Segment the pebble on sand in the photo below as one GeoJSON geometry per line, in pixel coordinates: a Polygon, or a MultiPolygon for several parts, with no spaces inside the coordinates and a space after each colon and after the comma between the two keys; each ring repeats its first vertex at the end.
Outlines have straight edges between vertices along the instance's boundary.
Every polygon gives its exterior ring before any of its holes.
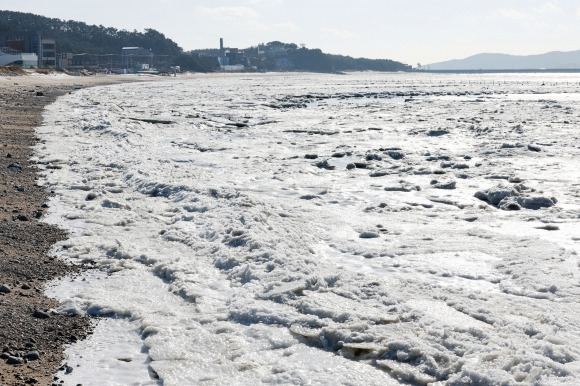
{"type": "Polygon", "coordinates": [[[51,318],[49,317],[51,316],[47,313],[40,310],[35,310],[32,316],[36,318],[43,319],[51,318]]]}
{"type": "Polygon", "coordinates": [[[13,356],[9,356],[7,360],[6,361],[7,364],[12,365],[20,365],[24,363],[24,359],[22,358],[17,357],[13,356]]]}
{"type": "Polygon", "coordinates": [[[30,361],[38,360],[40,359],[40,355],[39,351],[35,350],[33,350],[24,355],[24,358],[30,361]]]}

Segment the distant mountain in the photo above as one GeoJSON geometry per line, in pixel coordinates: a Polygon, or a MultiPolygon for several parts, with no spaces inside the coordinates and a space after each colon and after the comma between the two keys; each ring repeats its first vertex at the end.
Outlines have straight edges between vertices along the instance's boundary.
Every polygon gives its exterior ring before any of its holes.
{"type": "Polygon", "coordinates": [[[565,52],[555,51],[537,55],[521,56],[502,54],[485,53],[479,54],[467,58],[434,63],[421,67],[430,70],[510,70],[563,69],[580,69],[580,50],[565,52]]]}

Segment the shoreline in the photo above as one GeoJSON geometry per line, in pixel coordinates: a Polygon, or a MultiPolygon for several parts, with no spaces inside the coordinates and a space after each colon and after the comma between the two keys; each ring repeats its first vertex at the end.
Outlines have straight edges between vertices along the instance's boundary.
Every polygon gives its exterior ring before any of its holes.
{"type": "MultiPolygon", "coordinates": [[[[35,129],[43,124],[44,109],[60,96],[84,88],[114,84],[144,82],[159,82],[185,79],[240,76],[240,74],[183,74],[178,77],[115,75],[72,76],[58,73],[4,73],[0,77],[0,100],[3,106],[0,110],[0,286],[5,286],[0,291],[0,385],[24,385],[28,384],[47,385],[58,384],[61,380],[55,375],[66,367],[64,353],[67,345],[84,339],[91,334],[94,328],[94,318],[59,314],[51,311],[61,305],[58,301],[45,296],[45,286],[55,279],[80,273],[87,268],[79,266],[71,266],[49,254],[54,244],[67,238],[67,231],[40,221],[48,208],[47,201],[52,193],[37,185],[38,169],[31,159],[34,155],[33,147],[39,142],[35,129]]],[[[257,75],[266,77],[306,75],[310,73],[291,74],[268,73],[257,75]]]]}
{"type": "Polygon", "coordinates": [[[43,295],[45,285],[56,278],[80,272],[82,268],[69,265],[49,254],[53,244],[66,238],[67,233],[57,227],[40,221],[46,210],[50,193],[36,183],[38,169],[32,159],[34,145],[38,143],[35,129],[43,124],[44,108],[65,93],[88,87],[111,84],[149,81],[153,79],[130,76],[100,75],[82,77],[59,75],[30,74],[18,76],[0,76],[0,98],[3,106],[0,110],[0,322],[0,385],[19,385],[30,384],[49,385],[60,382],[55,376],[65,358],[64,351],[67,344],[86,338],[91,332],[91,319],[87,316],[74,316],[58,314],[51,311],[58,306],[58,302],[43,295]]]}

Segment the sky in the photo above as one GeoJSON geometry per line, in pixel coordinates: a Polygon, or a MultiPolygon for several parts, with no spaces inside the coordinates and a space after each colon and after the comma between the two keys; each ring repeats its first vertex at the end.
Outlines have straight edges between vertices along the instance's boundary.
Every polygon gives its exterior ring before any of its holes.
{"type": "Polygon", "coordinates": [[[150,0],[132,1],[104,0],[83,2],[59,0],[26,0],[0,5],[0,9],[33,13],[47,17],[77,21],[121,29],[142,31],[151,27],[174,41],[186,51],[194,49],[219,47],[219,38],[223,38],[225,47],[244,48],[276,40],[288,43],[304,44],[308,48],[320,48],[323,52],[361,57],[391,59],[415,66],[419,63],[423,65],[454,59],[460,59],[480,53],[502,53],[518,55],[540,54],[551,51],[567,51],[580,50],[580,2],[576,0],[330,0],[150,0]]]}

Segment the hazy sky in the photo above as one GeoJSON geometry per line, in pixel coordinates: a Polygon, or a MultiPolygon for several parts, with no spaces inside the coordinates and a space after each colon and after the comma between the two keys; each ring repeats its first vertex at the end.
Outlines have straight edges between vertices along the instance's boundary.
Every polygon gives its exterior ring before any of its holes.
{"type": "Polygon", "coordinates": [[[132,1],[120,0],[75,1],[53,0],[8,1],[0,9],[35,13],[44,16],[130,30],[156,29],[186,50],[219,46],[219,38],[223,36],[226,46],[242,48],[275,40],[305,45],[309,48],[319,48],[328,53],[351,55],[355,57],[386,58],[414,65],[462,58],[479,53],[537,54],[552,51],[568,51],[580,49],[580,2],[576,0],[318,0],[148,0],[132,1]]]}

